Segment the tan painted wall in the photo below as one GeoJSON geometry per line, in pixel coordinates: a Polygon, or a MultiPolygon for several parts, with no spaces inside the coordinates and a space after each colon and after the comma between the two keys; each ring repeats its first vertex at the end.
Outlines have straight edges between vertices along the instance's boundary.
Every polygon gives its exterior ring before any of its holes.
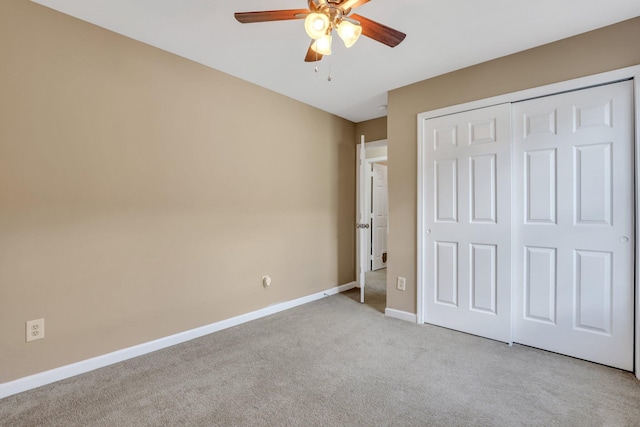
{"type": "Polygon", "coordinates": [[[381,146],[383,147],[378,147],[366,148],[365,153],[365,157],[366,159],[370,159],[382,157],[386,157],[388,153],[387,146],[381,146]]]}
{"type": "Polygon", "coordinates": [[[208,68],[123,37],[24,0],[3,0],[0,4],[0,382],[4,382],[322,291],[354,280],[355,124],[208,68]],[[26,344],[24,321],[43,317],[46,322],[46,339],[26,344]],[[274,278],[270,290],[262,289],[261,276],[267,274],[274,278]]]}
{"type": "Polygon", "coordinates": [[[364,134],[365,136],[365,142],[368,142],[382,140],[387,138],[387,117],[382,117],[380,118],[374,119],[362,122],[356,124],[356,131],[357,143],[361,142],[360,141],[360,136],[364,134]]]}
{"type": "Polygon", "coordinates": [[[388,267],[387,307],[412,313],[416,313],[416,240],[417,114],[428,111],[503,94],[640,64],[640,17],[618,24],[450,73],[389,92],[388,132],[389,162],[389,227],[388,246],[390,255],[388,267]],[[407,277],[406,292],[395,289],[396,276],[407,277]]]}

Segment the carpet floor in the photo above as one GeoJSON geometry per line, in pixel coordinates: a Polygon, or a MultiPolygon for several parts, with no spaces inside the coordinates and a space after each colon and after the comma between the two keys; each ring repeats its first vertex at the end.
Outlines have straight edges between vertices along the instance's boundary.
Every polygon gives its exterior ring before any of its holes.
{"type": "Polygon", "coordinates": [[[481,426],[640,426],[640,382],[630,373],[523,346],[513,346],[433,326],[413,324],[383,316],[376,308],[360,304],[347,295],[340,294],[140,357],[0,400],[0,426],[481,426]]]}
{"type": "MultiPolygon", "coordinates": [[[[381,313],[385,314],[386,302],[386,288],[387,272],[386,268],[380,270],[365,272],[365,300],[364,304],[372,308],[381,313]]],[[[360,288],[354,288],[354,289],[344,292],[344,295],[348,296],[355,301],[360,301],[360,288]]]]}

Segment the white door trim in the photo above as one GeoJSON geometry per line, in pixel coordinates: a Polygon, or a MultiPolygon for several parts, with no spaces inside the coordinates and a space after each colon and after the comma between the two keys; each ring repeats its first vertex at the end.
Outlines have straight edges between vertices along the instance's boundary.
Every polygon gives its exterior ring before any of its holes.
{"type": "MultiPolygon", "coordinates": [[[[424,323],[425,265],[424,267],[425,241],[423,234],[426,229],[424,222],[425,217],[423,196],[424,192],[425,168],[423,162],[423,151],[422,147],[423,133],[423,122],[428,119],[504,103],[511,103],[528,99],[555,94],[628,79],[634,79],[635,137],[635,183],[636,187],[635,218],[635,231],[636,235],[635,252],[635,262],[637,267],[640,263],[640,252],[639,248],[640,234],[638,216],[640,212],[640,196],[639,192],[640,180],[639,174],[640,160],[640,65],[634,66],[552,84],[447,107],[421,113],[417,115],[417,210],[417,290],[416,318],[418,323],[424,323]]],[[[640,380],[640,275],[636,266],[635,279],[635,375],[640,380]]]]}
{"type": "Polygon", "coordinates": [[[634,166],[635,178],[635,253],[634,257],[635,261],[635,348],[635,364],[634,371],[637,377],[640,381],[640,275],[638,269],[640,262],[640,244],[638,240],[640,236],[639,216],[640,212],[640,192],[639,194],[640,182],[639,172],[640,164],[640,66],[635,68],[634,85],[635,132],[635,168],[634,166]]]}

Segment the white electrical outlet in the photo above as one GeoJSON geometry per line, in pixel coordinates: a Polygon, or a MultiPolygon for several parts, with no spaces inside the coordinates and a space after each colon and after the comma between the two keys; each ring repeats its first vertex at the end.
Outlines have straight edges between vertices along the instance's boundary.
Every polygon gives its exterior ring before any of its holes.
{"type": "Polygon", "coordinates": [[[268,276],[263,276],[262,279],[263,287],[265,287],[266,288],[271,286],[271,278],[268,276]]]}
{"type": "Polygon", "coordinates": [[[45,336],[44,319],[37,319],[35,320],[31,320],[26,322],[26,342],[35,341],[33,340],[43,339],[45,336]]]}
{"type": "Polygon", "coordinates": [[[397,289],[403,291],[405,291],[406,283],[406,278],[402,277],[398,277],[397,280],[397,289]]]}

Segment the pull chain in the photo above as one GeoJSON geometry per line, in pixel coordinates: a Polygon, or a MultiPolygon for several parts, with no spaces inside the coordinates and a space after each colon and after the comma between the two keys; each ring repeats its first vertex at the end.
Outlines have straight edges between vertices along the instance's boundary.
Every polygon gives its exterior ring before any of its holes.
{"type": "MultiPolygon", "coordinates": [[[[330,56],[328,59],[328,64],[329,72],[327,77],[327,81],[331,82],[333,77],[331,71],[332,61],[330,56]]],[[[316,64],[314,68],[314,71],[317,75],[319,72],[319,68],[317,64],[318,62],[318,53],[314,48],[315,58],[315,62],[316,64]]]]}
{"type": "Polygon", "coordinates": [[[317,64],[318,62],[318,53],[314,48],[315,57],[316,61],[315,59],[315,64],[316,64],[314,69],[315,73],[318,73],[319,71],[317,64]]]}

